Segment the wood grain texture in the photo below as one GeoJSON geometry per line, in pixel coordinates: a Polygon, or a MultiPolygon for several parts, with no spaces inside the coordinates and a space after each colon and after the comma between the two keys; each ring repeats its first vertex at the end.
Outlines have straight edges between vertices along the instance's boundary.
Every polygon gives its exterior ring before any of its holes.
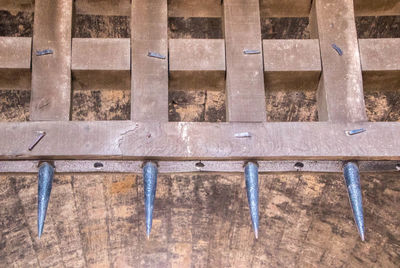
{"type": "Polygon", "coordinates": [[[108,159],[113,158],[136,159],[181,160],[216,159],[220,160],[237,159],[244,160],[248,159],[271,160],[296,159],[341,160],[345,159],[366,160],[400,160],[400,149],[398,135],[400,128],[400,123],[373,123],[365,122],[359,123],[337,124],[319,122],[313,123],[221,123],[138,123],[125,121],[75,122],[42,122],[0,123],[0,154],[2,159],[24,159],[41,158],[76,159],[108,159]],[[27,149],[37,135],[37,131],[46,131],[46,136],[31,152],[27,149]],[[347,136],[344,131],[365,127],[366,132],[357,135],[347,136]],[[251,138],[235,138],[236,133],[250,132],[251,138]],[[11,142],[15,137],[19,137],[17,142],[11,142]]]}
{"type": "Polygon", "coordinates": [[[265,97],[264,87],[263,66],[259,2],[255,0],[247,1],[226,0],[224,3],[224,19],[226,59],[226,87],[227,121],[234,122],[262,122],[266,120],[265,97]],[[245,54],[243,50],[258,50],[260,54],[245,54]]]}
{"type": "Polygon", "coordinates": [[[32,72],[32,87],[31,100],[30,119],[34,121],[59,120],[68,121],[70,117],[71,91],[71,36],[73,0],[37,0],[35,3],[35,9],[33,43],[32,72]],[[47,49],[53,50],[53,54],[41,56],[36,56],[36,51],[41,51],[47,49]]]}
{"type": "Polygon", "coordinates": [[[323,70],[319,86],[317,98],[318,102],[318,116],[320,121],[345,122],[367,121],[364,100],[360,57],[355,24],[355,20],[353,4],[353,0],[318,0],[314,2],[313,9],[311,13],[312,24],[312,37],[318,37],[320,44],[322,67],[323,70]],[[342,55],[333,48],[333,44],[342,50],[342,55]]]}
{"type": "Polygon", "coordinates": [[[400,260],[399,250],[400,188],[399,174],[366,174],[361,176],[367,233],[366,242],[361,242],[356,231],[342,175],[292,173],[260,175],[260,228],[258,241],[253,238],[248,208],[243,175],[160,175],[158,182],[152,234],[148,241],[145,236],[142,177],[128,174],[111,175],[107,174],[64,175],[56,174],[45,231],[39,242],[36,237],[34,210],[36,186],[36,176],[24,175],[0,176],[0,201],[2,208],[0,212],[0,235],[2,239],[0,254],[4,265],[36,266],[87,267],[152,267],[156,266],[169,267],[283,267],[309,266],[339,267],[397,267],[400,260]]]}
{"type": "Polygon", "coordinates": [[[156,0],[151,2],[144,0],[135,0],[132,2],[131,25],[131,49],[132,57],[131,68],[132,72],[131,93],[131,119],[135,121],[149,121],[168,122],[168,29],[167,0],[156,0]],[[167,58],[161,59],[147,56],[149,52],[157,53],[167,58]]]}

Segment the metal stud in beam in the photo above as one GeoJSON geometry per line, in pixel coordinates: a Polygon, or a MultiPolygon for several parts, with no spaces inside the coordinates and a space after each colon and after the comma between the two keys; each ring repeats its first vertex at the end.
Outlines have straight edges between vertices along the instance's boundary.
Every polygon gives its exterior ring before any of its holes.
{"type": "Polygon", "coordinates": [[[359,233],[362,241],[366,240],[365,239],[365,235],[364,218],[363,213],[362,196],[360,182],[360,178],[358,166],[355,162],[347,162],[344,166],[344,176],[346,185],[348,192],[349,199],[353,213],[354,219],[359,233]]]}
{"type": "Polygon", "coordinates": [[[54,175],[54,167],[47,162],[45,162],[40,165],[39,169],[38,178],[38,216],[37,220],[38,230],[38,237],[40,238],[43,232],[44,224],[46,216],[50,195],[52,187],[52,183],[54,175]]]}
{"type": "Polygon", "coordinates": [[[257,164],[252,162],[248,162],[245,166],[245,179],[246,185],[247,195],[252,223],[255,236],[256,239],[258,239],[259,217],[259,212],[258,208],[259,200],[258,175],[258,166],[257,164]]]}
{"type": "Polygon", "coordinates": [[[152,162],[148,162],[144,164],[143,170],[144,188],[145,210],[146,232],[147,238],[149,238],[152,226],[153,211],[154,205],[155,196],[156,192],[157,178],[158,169],[156,164],[152,162]]]}

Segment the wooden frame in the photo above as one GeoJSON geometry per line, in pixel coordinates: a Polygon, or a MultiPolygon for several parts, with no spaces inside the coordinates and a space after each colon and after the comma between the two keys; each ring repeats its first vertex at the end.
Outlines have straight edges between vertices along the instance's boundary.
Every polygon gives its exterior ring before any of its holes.
{"type": "MultiPolygon", "coordinates": [[[[243,6],[242,1],[225,0],[220,10],[223,10],[225,40],[168,40],[167,29],[168,8],[166,0],[149,1],[135,0],[131,7],[132,39],[71,39],[73,0],[35,0],[35,30],[33,39],[0,37],[0,89],[16,84],[29,90],[32,77],[31,122],[11,123],[0,123],[0,172],[25,172],[21,163],[27,163],[31,172],[33,163],[40,160],[56,160],[56,164],[66,167],[66,161],[78,160],[131,161],[185,161],[182,171],[194,171],[193,164],[201,160],[212,161],[214,168],[204,171],[218,171],[218,162],[222,171],[228,171],[227,164],[232,162],[232,172],[246,161],[293,161],[392,160],[400,160],[400,122],[367,122],[365,110],[363,88],[380,79],[394,88],[400,84],[400,72],[399,39],[370,39],[358,40],[353,20],[358,12],[369,14],[368,8],[360,7],[360,1],[346,0],[316,0],[312,7],[306,0],[296,15],[302,15],[303,10],[308,10],[312,26],[312,40],[261,40],[260,16],[283,16],[277,10],[263,8],[276,6],[278,1],[252,1],[243,6]],[[195,89],[200,83],[195,77],[212,77],[209,87],[226,85],[228,123],[169,123],[167,117],[169,78],[175,81],[172,87],[183,87],[178,80],[189,79],[195,89]],[[91,81],[106,88],[132,89],[131,121],[107,122],[69,122],[72,83],[71,74],[78,80],[91,81]],[[265,90],[296,84],[299,78],[308,80],[306,86],[318,87],[319,122],[311,123],[290,122],[274,123],[265,122],[265,90]],[[28,148],[41,130],[47,134],[30,152],[28,148]],[[362,128],[365,132],[350,137],[345,131],[362,128]],[[54,53],[37,57],[35,52],[50,48],[54,53]],[[150,51],[166,57],[161,59],[147,56],[150,51]],[[53,20],[59,16],[49,16],[48,7],[64,19],[53,20]],[[20,77],[19,82],[7,78],[11,72],[20,77]],[[88,50],[93,60],[87,58],[88,50]],[[106,74],[110,79],[100,79],[106,74]],[[196,53],[192,53],[191,48],[196,48],[196,53]],[[256,52],[248,54],[246,50],[256,52]]],[[[79,6],[80,13],[96,13],[96,7],[79,6]]],[[[389,5],[382,8],[382,14],[400,13],[397,6],[389,10],[389,5]]],[[[293,163],[289,162],[288,167],[277,171],[293,171],[293,163]]],[[[170,12],[179,14],[179,2],[170,12]]],[[[85,162],[90,172],[92,162],[85,162]]],[[[130,171],[137,172],[137,162],[130,171]]],[[[305,87],[304,83],[297,83],[300,89],[305,87]]],[[[102,171],[118,172],[116,168],[102,171]]],[[[391,161],[389,170],[395,170],[391,161]]],[[[126,6],[126,1],[121,1],[121,6],[126,6]]],[[[324,171],[320,168],[313,171],[324,171]]]]}

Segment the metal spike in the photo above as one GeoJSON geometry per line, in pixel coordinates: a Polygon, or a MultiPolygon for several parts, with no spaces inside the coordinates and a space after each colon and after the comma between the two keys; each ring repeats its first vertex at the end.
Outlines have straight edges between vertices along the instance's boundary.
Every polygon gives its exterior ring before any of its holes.
{"type": "Polygon", "coordinates": [[[147,238],[149,238],[152,226],[152,217],[154,205],[154,201],[156,192],[157,178],[157,172],[158,174],[157,165],[152,162],[148,162],[144,164],[143,170],[144,188],[145,208],[146,228],[146,232],[147,238]]]}
{"type": "Polygon", "coordinates": [[[40,238],[43,232],[44,224],[49,200],[52,187],[52,183],[54,175],[54,167],[50,164],[45,162],[40,165],[39,169],[38,178],[38,216],[37,220],[38,228],[38,237],[40,238]]]}
{"type": "Polygon", "coordinates": [[[365,239],[364,233],[365,235],[364,221],[362,201],[362,196],[360,183],[360,179],[359,170],[357,164],[353,162],[347,162],[344,166],[344,174],[346,185],[348,190],[348,194],[352,209],[355,222],[362,241],[365,239]]]}
{"type": "Polygon", "coordinates": [[[247,195],[250,211],[251,218],[255,236],[256,239],[258,239],[259,216],[258,205],[259,190],[258,187],[258,165],[252,162],[250,162],[246,164],[245,169],[245,179],[246,185],[247,195]]]}

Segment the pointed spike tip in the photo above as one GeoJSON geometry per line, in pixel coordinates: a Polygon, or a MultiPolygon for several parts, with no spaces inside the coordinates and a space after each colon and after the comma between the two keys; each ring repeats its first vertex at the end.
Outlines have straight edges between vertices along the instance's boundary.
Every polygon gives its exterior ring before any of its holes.
{"type": "Polygon", "coordinates": [[[256,163],[250,162],[246,164],[245,169],[245,178],[247,195],[250,211],[251,218],[254,232],[256,239],[258,239],[259,216],[259,198],[258,175],[258,167],[256,163]]]}
{"type": "Polygon", "coordinates": [[[362,241],[364,241],[364,232],[365,234],[364,220],[361,189],[360,180],[359,170],[357,164],[352,162],[349,162],[344,165],[344,175],[349,197],[350,202],[355,222],[362,241]]]}
{"type": "Polygon", "coordinates": [[[143,169],[144,189],[145,208],[146,230],[146,234],[148,238],[149,238],[152,226],[153,212],[157,181],[157,172],[158,174],[157,165],[152,162],[148,162],[144,165],[143,169]]]}
{"type": "Polygon", "coordinates": [[[46,215],[51,191],[52,187],[52,183],[54,175],[54,168],[50,163],[45,162],[40,165],[39,169],[38,178],[38,217],[37,219],[38,231],[39,240],[43,232],[46,215]]]}

